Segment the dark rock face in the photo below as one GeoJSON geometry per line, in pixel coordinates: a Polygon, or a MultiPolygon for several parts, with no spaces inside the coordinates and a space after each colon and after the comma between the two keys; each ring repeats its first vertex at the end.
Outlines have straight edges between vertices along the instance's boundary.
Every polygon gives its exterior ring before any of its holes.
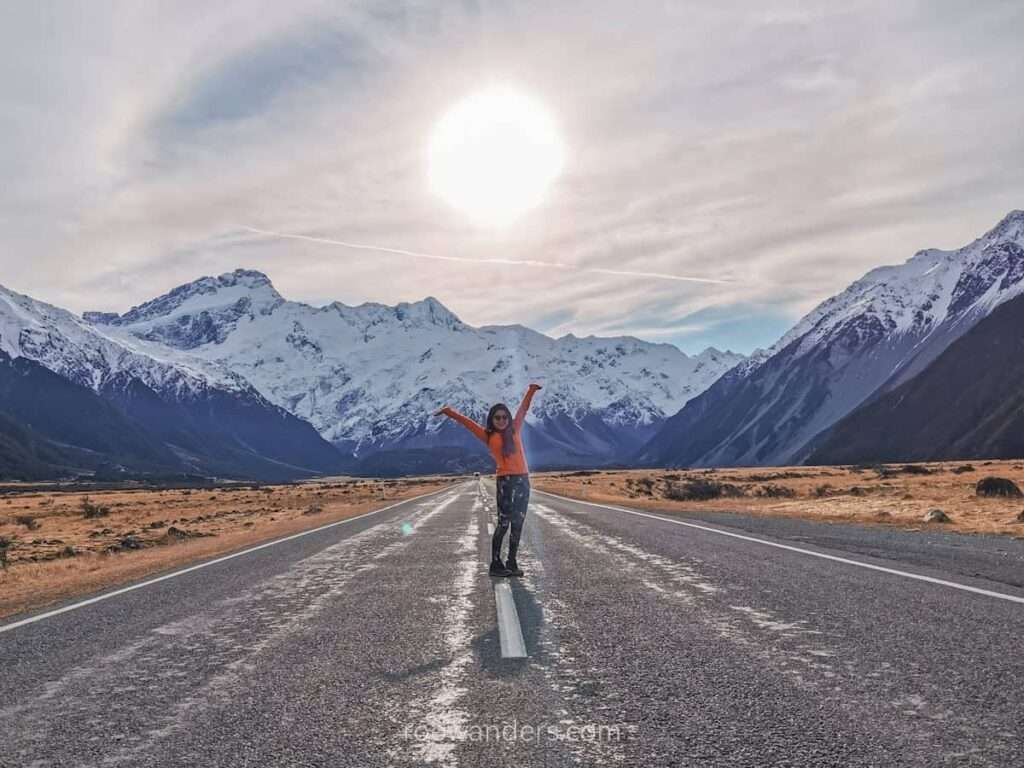
{"type": "Polygon", "coordinates": [[[1004,290],[1024,278],[1024,248],[1013,242],[992,244],[983,251],[983,257],[974,270],[963,275],[954,290],[950,310],[950,314],[960,314],[972,306],[998,282],[1000,290],[1004,290]]]}

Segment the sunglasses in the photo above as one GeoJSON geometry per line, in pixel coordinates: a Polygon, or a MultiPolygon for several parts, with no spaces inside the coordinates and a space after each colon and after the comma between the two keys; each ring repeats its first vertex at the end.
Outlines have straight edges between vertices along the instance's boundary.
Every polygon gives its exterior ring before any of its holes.
{"type": "Polygon", "coordinates": [[[493,420],[496,422],[501,421],[509,421],[509,414],[499,413],[493,416],[493,420]]]}

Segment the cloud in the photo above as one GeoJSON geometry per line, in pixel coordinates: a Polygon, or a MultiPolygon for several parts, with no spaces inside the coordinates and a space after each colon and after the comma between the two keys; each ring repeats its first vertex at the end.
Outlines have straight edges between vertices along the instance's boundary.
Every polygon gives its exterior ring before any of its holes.
{"type": "Polygon", "coordinates": [[[11,9],[0,32],[0,174],[0,255],[4,284],[74,309],[125,309],[186,280],[243,266],[266,270],[283,294],[294,299],[397,302],[435,295],[471,324],[518,322],[558,333],[629,332],[692,347],[706,342],[743,351],[770,344],[789,322],[875,265],[902,261],[920,248],[962,246],[1021,203],[1024,103],[1010,96],[1024,73],[1019,48],[1024,9],[1009,3],[910,5],[857,2],[808,10],[804,3],[775,4],[769,13],[709,4],[583,2],[258,4],[237,0],[216,5],[24,4],[11,9]],[[566,169],[544,204],[504,231],[481,230],[428,194],[424,151],[431,127],[449,105],[490,82],[512,82],[549,106],[566,140],[566,169]],[[237,224],[459,258],[467,261],[427,264],[398,254],[351,254],[315,243],[237,237],[237,224]],[[727,285],[685,284],[596,270],[729,277],[727,285]],[[529,269],[495,260],[570,263],[585,271],[529,269]]]}

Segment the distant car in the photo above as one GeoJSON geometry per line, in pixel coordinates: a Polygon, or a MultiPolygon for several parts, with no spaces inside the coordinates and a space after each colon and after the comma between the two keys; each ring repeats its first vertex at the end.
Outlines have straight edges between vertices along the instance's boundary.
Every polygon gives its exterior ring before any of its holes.
{"type": "Polygon", "coordinates": [[[480,478],[480,473],[478,472],[474,472],[474,477],[480,478]]]}

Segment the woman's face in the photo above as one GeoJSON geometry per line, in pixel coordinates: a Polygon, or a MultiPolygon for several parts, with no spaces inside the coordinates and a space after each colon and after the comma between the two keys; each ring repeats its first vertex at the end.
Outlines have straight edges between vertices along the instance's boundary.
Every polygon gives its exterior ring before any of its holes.
{"type": "Polygon", "coordinates": [[[505,429],[509,425],[510,415],[507,411],[499,410],[493,416],[493,422],[496,429],[501,430],[505,429]]]}

